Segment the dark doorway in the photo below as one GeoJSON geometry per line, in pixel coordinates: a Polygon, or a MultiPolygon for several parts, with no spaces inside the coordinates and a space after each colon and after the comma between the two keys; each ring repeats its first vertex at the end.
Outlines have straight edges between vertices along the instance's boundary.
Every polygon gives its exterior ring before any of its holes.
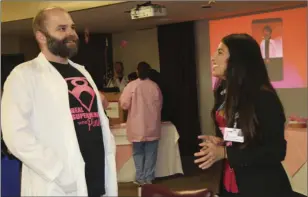
{"type": "Polygon", "coordinates": [[[8,76],[13,69],[18,65],[24,62],[24,54],[2,54],[1,57],[1,87],[3,87],[5,81],[8,76]]]}
{"type": "Polygon", "coordinates": [[[201,133],[200,128],[198,106],[197,84],[195,52],[195,41],[194,22],[186,22],[181,23],[158,26],[158,32],[157,30],[158,39],[160,62],[161,79],[165,86],[169,102],[168,107],[170,112],[170,120],[176,127],[180,135],[179,144],[183,166],[184,173],[188,174],[194,170],[198,170],[197,165],[194,164],[194,158],[193,154],[199,150],[198,142],[199,143],[198,137],[201,133]]]}

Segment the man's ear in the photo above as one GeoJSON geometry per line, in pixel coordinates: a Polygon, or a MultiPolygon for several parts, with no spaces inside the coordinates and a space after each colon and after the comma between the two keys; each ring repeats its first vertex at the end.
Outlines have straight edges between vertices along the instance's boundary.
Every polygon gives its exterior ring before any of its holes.
{"type": "Polygon", "coordinates": [[[42,43],[47,43],[47,39],[45,35],[40,31],[36,31],[35,36],[35,37],[38,42],[39,43],[44,44],[42,43]]]}

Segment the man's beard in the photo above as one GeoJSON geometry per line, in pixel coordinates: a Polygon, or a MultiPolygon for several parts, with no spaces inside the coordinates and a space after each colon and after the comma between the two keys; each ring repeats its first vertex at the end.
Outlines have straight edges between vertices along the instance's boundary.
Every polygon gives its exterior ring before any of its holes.
{"type": "Polygon", "coordinates": [[[78,38],[75,37],[77,36],[72,36],[66,37],[61,40],[58,39],[48,34],[45,34],[45,35],[47,39],[47,46],[50,52],[55,55],[64,58],[70,58],[77,54],[78,50],[78,46],[79,42],[78,38]],[[69,42],[74,42],[76,46],[72,47],[68,47],[67,43],[69,42]]]}

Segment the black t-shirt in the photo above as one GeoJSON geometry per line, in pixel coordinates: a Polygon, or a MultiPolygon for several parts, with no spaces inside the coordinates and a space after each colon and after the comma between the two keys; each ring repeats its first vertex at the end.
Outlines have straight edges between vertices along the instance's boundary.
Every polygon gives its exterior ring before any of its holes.
{"type": "Polygon", "coordinates": [[[97,98],[95,93],[92,87],[85,77],[75,68],[73,66],[51,62],[51,63],[63,77],[67,83],[68,89],[70,108],[81,153],[85,162],[85,174],[89,196],[99,196],[105,194],[105,155],[102,132],[98,111],[97,98]]]}

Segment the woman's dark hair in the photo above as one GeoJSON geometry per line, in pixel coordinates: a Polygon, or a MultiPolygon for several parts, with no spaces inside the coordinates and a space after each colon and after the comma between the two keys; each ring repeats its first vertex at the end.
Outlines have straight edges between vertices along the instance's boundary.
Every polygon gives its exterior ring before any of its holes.
{"type": "Polygon", "coordinates": [[[151,67],[148,63],[144,62],[140,62],[137,67],[138,73],[138,77],[142,80],[143,80],[149,77],[149,72],[151,68],[151,67]]]}
{"type": "Polygon", "coordinates": [[[254,106],[255,100],[262,89],[272,92],[277,95],[277,94],[270,81],[265,63],[262,57],[259,45],[254,38],[247,34],[232,34],[222,38],[222,43],[226,45],[229,51],[230,56],[227,62],[227,67],[225,73],[226,80],[217,80],[214,91],[215,103],[214,107],[212,111],[212,116],[216,125],[215,116],[215,112],[219,104],[223,101],[225,101],[225,109],[224,107],[228,127],[233,127],[236,112],[238,112],[239,116],[238,122],[245,138],[245,144],[252,140],[256,137],[256,130],[255,130],[257,122],[254,106]],[[226,94],[222,97],[221,91],[226,88],[226,94]]]}
{"type": "Polygon", "coordinates": [[[128,77],[129,81],[132,81],[138,78],[137,73],[135,72],[133,72],[129,74],[128,77]]]}
{"type": "Polygon", "coordinates": [[[156,70],[151,68],[150,70],[149,68],[149,76],[148,76],[150,80],[151,80],[156,83],[160,88],[161,86],[161,80],[160,73],[156,70]]]}

